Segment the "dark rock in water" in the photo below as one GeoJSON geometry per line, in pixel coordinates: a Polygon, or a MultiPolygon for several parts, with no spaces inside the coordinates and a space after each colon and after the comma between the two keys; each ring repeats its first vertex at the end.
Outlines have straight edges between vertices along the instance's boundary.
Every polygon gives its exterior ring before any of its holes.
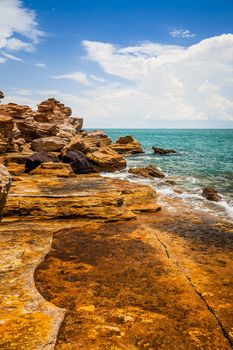
{"type": "Polygon", "coordinates": [[[25,172],[29,173],[30,172],[39,166],[40,164],[48,162],[60,162],[58,155],[51,153],[43,151],[44,152],[37,152],[33,154],[26,159],[25,166],[25,172]]]}
{"type": "Polygon", "coordinates": [[[221,200],[221,196],[218,193],[214,188],[208,187],[209,188],[204,188],[202,192],[202,196],[206,198],[207,200],[212,201],[219,202],[217,201],[221,200]]]}
{"type": "Polygon", "coordinates": [[[171,154],[178,153],[174,150],[168,149],[164,149],[156,147],[152,147],[152,148],[154,152],[154,153],[162,155],[171,154]]]}
{"type": "Polygon", "coordinates": [[[93,168],[92,162],[89,160],[87,158],[81,151],[67,151],[66,154],[60,157],[62,161],[62,162],[70,164],[74,172],[78,174],[95,172],[93,168]]]}
{"type": "Polygon", "coordinates": [[[150,166],[139,168],[131,168],[129,169],[129,173],[139,176],[150,178],[164,178],[165,176],[165,175],[160,169],[153,165],[148,165],[150,166]]]}
{"type": "Polygon", "coordinates": [[[171,185],[171,186],[176,185],[176,182],[173,180],[168,180],[164,181],[166,184],[171,185]]]}

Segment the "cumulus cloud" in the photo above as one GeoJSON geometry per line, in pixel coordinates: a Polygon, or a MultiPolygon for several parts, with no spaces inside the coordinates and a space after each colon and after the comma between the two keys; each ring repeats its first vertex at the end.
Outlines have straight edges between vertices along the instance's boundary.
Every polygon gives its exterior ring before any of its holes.
{"type": "Polygon", "coordinates": [[[54,79],[69,79],[80,83],[84,85],[90,85],[90,82],[87,75],[85,73],[81,72],[72,72],[74,73],[70,73],[61,75],[53,76],[54,79]]]}
{"type": "Polygon", "coordinates": [[[188,47],[173,45],[164,45],[156,43],[148,43],[127,47],[119,47],[110,43],[83,41],[83,45],[88,59],[98,64],[105,73],[109,75],[108,83],[103,86],[98,86],[94,89],[86,90],[78,100],[79,106],[84,114],[94,117],[112,118],[113,126],[134,126],[136,121],[138,126],[143,125],[143,120],[150,120],[150,126],[156,125],[156,120],[185,121],[225,120],[233,121],[232,97],[231,88],[233,73],[233,34],[225,34],[203,40],[196,44],[188,47]],[[113,83],[114,77],[118,78],[117,82],[113,83]]]}
{"type": "Polygon", "coordinates": [[[0,50],[11,51],[25,50],[29,51],[33,50],[35,44],[37,44],[44,33],[38,29],[38,24],[36,18],[36,13],[32,10],[27,9],[23,4],[22,0],[0,0],[0,50]]]}
{"type": "Polygon", "coordinates": [[[176,38],[190,38],[195,37],[195,34],[190,32],[190,30],[184,29],[172,29],[169,34],[173,37],[176,38]]]}

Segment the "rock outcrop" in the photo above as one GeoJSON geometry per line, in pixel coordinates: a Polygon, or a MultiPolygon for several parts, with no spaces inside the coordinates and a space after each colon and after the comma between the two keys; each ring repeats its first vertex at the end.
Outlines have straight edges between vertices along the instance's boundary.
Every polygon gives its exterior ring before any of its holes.
{"type": "Polygon", "coordinates": [[[97,149],[102,147],[109,146],[111,143],[111,139],[102,131],[83,131],[72,138],[70,142],[63,148],[62,153],[62,154],[66,154],[67,151],[80,151],[85,154],[87,153],[96,151],[97,149]]]}
{"type": "Polygon", "coordinates": [[[75,118],[71,116],[72,110],[55,99],[49,99],[39,104],[37,111],[33,111],[30,107],[11,103],[5,105],[3,104],[0,105],[0,153],[9,152],[21,152],[30,151],[31,147],[31,142],[33,142],[33,150],[44,150],[48,151],[63,148],[81,129],[84,121],[80,118],[75,118]],[[46,138],[57,137],[56,141],[49,140],[46,138]],[[46,140],[34,141],[41,138],[46,140]],[[58,139],[60,139],[58,148],[58,139]]]}
{"type": "Polygon", "coordinates": [[[74,172],[74,173],[79,174],[91,173],[95,172],[93,165],[93,164],[82,152],[78,151],[67,151],[65,155],[61,155],[60,158],[64,163],[69,163],[72,168],[74,172]]]}
{"type": "Polygon", "coordinates": [[[174,150],[170,149],[165,149],[156,147],[152,147],[152,148],[154,152],[154,153],[162,155],[173,154],[178,153],[174,150]]]}
{"type": "Polygon", "coordinates": [[[1,164],[0,165],[0,221],[2,217],[2,213],[5,206],[8,193],[9,190],[11,185],[11,177],[6,167],[1,164]]]}
{"type": "Polygon", "coordinates": [[[56,163],[61,161],[60,160],[57,154],[46,152],[38,152],[36,153],[35,153],[25,159],[25,172],[29,173],[33,170],[37,168],[40,164],[50,162],[56,163]]]}
{"type": "Polygon", "coordinates": [[[51,136],[53,137],[46,137],[33,140],[31,144],[31,147],[33,151],[38,151],[36,152],[45,151],[49,152],[54,151],[60,151],[66,144],[66,140],[63,138],[55,136],[51,136]]]}
{"type": "Polygon", "coordinates": [[[119,137],[114,144],[111,145],[111,148],[120,154],[130,155],[131,154],[135,154],[144,153],[143,149],[140,143],[130,135],[126,135],[128,136],[119,137]]]}
{"type": "Polygon", "coordinates": [[[148,165],[150,166],[144,167],[131,168],[127,171],[130,173],[134,175],[136,175],[140,177],[144,177],[152,179],[155,178],[164,178],[165,176],[165,174],[157,167],[153,165],[148,165]]]}
{"type": "Polygon", "coordinates": [[[218,202],[221,200],[221,197],[215,189],[211,187],[206,187],[208,188],[204,188],[202,192],[203,198],[204,196],[207,200],[211,201],[218,202]]]}
{"type": "Polygon", "coordinates": [[[113,172],[115,171],[124,169],[126,166],[126,161],[123,157],[108,146],[106,147],[102,147],[93,152],[90,152],[86,154],[87,158],[91,161],[92,161],[94,168],[97,171],[106,171],[113,172]]]}

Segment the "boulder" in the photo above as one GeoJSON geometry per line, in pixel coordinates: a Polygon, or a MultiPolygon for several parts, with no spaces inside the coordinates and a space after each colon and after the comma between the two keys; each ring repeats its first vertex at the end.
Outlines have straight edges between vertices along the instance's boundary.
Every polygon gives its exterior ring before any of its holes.
{"type": "Polygon", "coordinates": [[[150,165],[146,167],[130,168],[128,172],[135,175],[142,177],[151,178],[164,178],[165,176],[165,175],[160,169],[153,165],[150,165]]]}
{"type": "Polygon", "coordinates": [[[56,136],[51,136],[53,137],[46,137],[37,139],[32,141],[31,146],[32,150],[37,151],[48,151],[46,152],[55,151],[59,151],[66,145],[66,141],[64,138],[60,138],[56,136]]]}
{"type": "Polygon", "coordinates": [[[114,150],[120,154],[133,154],[144,153],[144,152],[140,143],[130,135],[126,135],[128,136],[124,136],[117,139],[116,143],[112,144],[111,147],[114,150]]]}
{"type": "Polygon", "coordinates": [[[206,187],[208,188],[204,188],[202,192],[202,196],[206,198],[206,199],[210,201],[214,201],[217,202],[221,200],[221,197],[215,189],[211,187],[206,187]]]}
{"type": "Polygon", "coordinates": [[[87,158],[82,152],[78,151],[67,151],[65,155],[61,155],[60,158],[64,163],[69,163],[72,168],[74,172],[74,173],[79,174],[90,173],[95,172],[92,162],[88,159],[87,158]]]}
{"type": "Polygon", "coordinates": [[[106,171],[113,172],[115,171],[124,169],[126,166],[126,161],[123,157],[108,146],[106,147],[102,147],[95,151],[86,154],[87,158],[92,161],[94,165],[94,169],[98,171],[106,171]]]}
{"type": "Polygon", "coordinates": [[[1,115],[0,116],[0,153],[6,153],[4,152],[12,151],[14,148],[13,142],[14,130],[14,125],[13,118],[9,116],[1,115]]]}
{"type": "Polygon", "coordinates": [[[11,185],[11,177],[8,171],[4,165],[0,164],[0,219],[1,221],[3,209],[6,203],[7,195],[11,185]]]}
{"type": "Polygon", "coordinates": [[[156,147],[152,147],[152,148],[154,152],[154,153],[162,155],[172,154],[177,153],[175,150],[169,149],[164,149],[156,147]]]}
{"type": "Polygon", "coordinates": [[[0,99],[3,99],[4,98],[4,94],[0,89],[0,99]]]}
{"type": "Polygon", "coordinates": [[[74,173],[70,165],[71,164],[60,163],[46,162],[48,163],[43,163],[41,164],[36,168],[30,172],[30,174],[35,175],[55,176],[60,177],[69,177],[74,176],[74,173]]]}
{"type": "Polygon", "coordinates": [[[80,151],[85,154],[91,152],[96,151],[98,148],[110,145],[111,143],[111,139],[102,131],[93,131],[89,132],[83,132],[73,137],[68,145],[63,148],[62,153],[64,154],[68,151],[80,151]]]}
{"type": "Polygon", "coordinates": [[[22,121],[16,122],[17,128],[18,128],[20,132],[20,136],[26,140],[26,142],[30,142],[34,140],[35,139],[45,137],[55,136],[59,130],[59,129],[56,124],[45,123],[41,123],[37,122],[32,118],[26,118],[26,119],[22,121]]]}
{"type": "Polygon", "coordinates": [[[30,156],[26,158],[25,165],[25,172],[28,173],[30,172],[39,166],[40,164],[48,162],[52,162],[56,163],[61,161],[60,160],[57,154],[46,152],[37,152],[35,153],[34,153],[30,156]]]}

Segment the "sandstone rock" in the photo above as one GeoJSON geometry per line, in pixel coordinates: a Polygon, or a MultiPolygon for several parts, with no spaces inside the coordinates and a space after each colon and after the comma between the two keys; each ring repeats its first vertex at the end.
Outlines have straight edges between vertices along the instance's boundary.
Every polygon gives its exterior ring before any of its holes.
{"type": "Polygon", "coordinates": [[[95,151],[86,154],[87,158],[93,162],[94,168],[95,170],[100,171],[110,171],[110,172],[124,169],[126,166],[126,161],[123,157],[108,146],[106,147],[102,147],[95,151]]]}
{"type": "Polygon", "coordinates": [[[62,153],[64,154],[68,151],[80,151],[84,153],[84,154],[95,151],[99,148],[102,147],[107,146],[111,144],[111,139],[102,131],[93,131],[89,132],[83,132],[73,137],[68,145],[63,148],[62,153]]]}
{"type": "Polygon", "coordinates": [[[89,160],[87,158],[82,152],[78,151],[69,151],[64,155],[59,158],[65,163],[69,163],[73,170],[76,174],[88,173],[95,172],[93,166],[92,162],[89,160]]]}
{"type": "Polygon", "coordinates": [[[202,192],[203,198],[204,196],[207,200],[211,201],[213,201],[217,202],[221,200],[221,197],[215,189],[210,187],[206,187],[208,188],[204,188],[202,192]]]}
{"type": "Polygon", "coordinates": [[[153,165],[148,165],[150,166],[139,168],[131,168],[129,169],[129,173],[139,176],[148,178],[152,178],[152,179],[156,177],[157,178],[164,178],[165,176],[165,175],[160,169],[153,165]]]}
{"type": "Polygon", "coordinates": [[[24,173],[25,169],[25,164],[26,160],[29,156],[29,154],[15,153],[8,153],[3,157],[2,162],[7,168],[11,175],[20,175],[24,173]]]}
{"type": "Polygon", "coordinates": [[[27,142],[31,142],[35,139],[45,137],[56,136],[59,130],[56,124],[44,123],[40,123],[36,122],[33,118],[27,118],[23,121],[20,121],[16,123],[17,126],[20,132],[20,136],[26,140],[27,142]]]}
{"type": "Polygon", "coordinates": [[[6,203],[7,195],[11,185],[11,177],[7,169],[1,163],[0,166],[0,219],[1,221],[3,209],[6,203]]]}
{"type": "Polygon", "coordinates": [[[26,158],[25,165],[25,170],[28,174],[30,172],[39,166],[40,164],[48,162],[60,162],[60,160],[57,154],[46,152],[37,152],[26,158]]]}
{"type": "Polygon", "coordinates": [[[164,149],[156,147],[152,147],[152,148],[154,152],[154,153],[162,155],[172,154],[177,153],[175,150],[168,149],[164,149]]]}
{"type": "Polygon", "coordinates": [[[4,152],[12,151],[14,148],[13,142],[14,130],[14,124],[13,120],[10,116],[0,115],[0,153],[6,153],[4,152]]]}
{"type": "Polygon", "coordinates": [[[111,148],[120,154],[133,154],[144,153],[144,152],[140,143],[135,139],[131,136],[129,135],[127,136],[121,137],[117,139],[116,143],[111,145],[111,148]]]}
{"type": "Polygon", "coordinates": [[[35,175],[39,174],[41,175],[50,176],[65,177],[69,177],[74,176],[74,173],[70,165],[68,164],[60,163],[46,162],[48,163],[43,163],[41,164],[36,168],[30,172],[30,174],[35,175]]]}
{"type": "Polygon", "coordinates": [[[58,137],[57,136],[54,136],[50,137],[40,138],[32,141],[31,146],[32,150],[40,152],[41,151],[48,151],[46,152],[55,151],[59,151],[65,146],[66,142],[66,140],[58,137]]]}
{"type": "Polygon", "coordinates": [[[0,99],[3,99],[4,97],[4,95],[2,91],[0,89],[0,99]]]}
{"type": "MultiPolygon", "coordinates": [[[[28,106],[24,105],[20,105],[13,103],[9,103],[4,106],[4,107],[8,114],[12,117],[18,119],[23,119],[34,113],[33,112],[32,109],[28,106]]],[[[3,108],[3,106],[0,107],[3,108]]]]}

